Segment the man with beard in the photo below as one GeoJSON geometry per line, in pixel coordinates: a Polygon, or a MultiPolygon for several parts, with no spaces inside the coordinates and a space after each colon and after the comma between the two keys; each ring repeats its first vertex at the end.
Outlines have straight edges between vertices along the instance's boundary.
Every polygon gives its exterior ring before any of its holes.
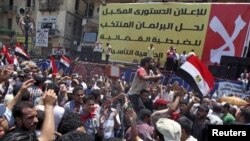
{"type": "Polygon", "coordinates": [[[37,128],[38,119],[37,115],[37,111],[33,105],[32,103],[24,101],[22,101],[17,104],[17,106],[16,104],[13,110],[13,114],[16,124],[16,131],[27,131],[32,132],[36,130],[37,128]]]}
{"type": "Polygon", "coordinates": [[[82,99],[85,95],[85,94],[82,87],[78,86],[74,88],[73,91],[73,100],[72,100],[68,102],[64,105],[65,113],[66,114],[70,112],[72,112],[80,114],[82,110],[82,103],[83,105],[82,99]]]}
{"type": "Polygon", "coordinates": [[[201,100],[197,97],[193,97],[192,100],[185,109],[184,111],[184,115],[189,118],[193,122],[191,135],[199,141],[207,141],[207,125],[211,123],[207,117],[209,111],[209,107],[205,104],[203,103],[199,105],[197,111],[195,115],[189,112],[191,108],[195,103],[199,103],[200,101],[201,100]]]}
{"type": "Polygon", "coordinates": [[[136,72],[133,80],[129,91],[128,92],[129,97],[130,101],[133,105],[136,112],[140,112],[136,110],[140,109],[137,107],[136,107],[138,104],[138,100],[141,90],[146,89],[147,89],[148,85],[150,81],[158,81],[162,76],[158,69],[156,69],[153,58],[149,57],[147,57],[141,60],[141,65],[137,70],[136,72]]]}
{"type": "Polygon", "coordinates": [[[57,98],[56,93],[52,90],[50,89],[44,93],[43,96],[43,100],[45,112],[44,122],[43,122],[41,134],[38,138],[35,136],[34,132],[37,128],[38,119],[37,116],[37,111],[35,107],[30,102],[26,102],[22,101],[15,105],[13,109],[13,114],[15,121],[15,125],[16,125],[15,129],[16,130],[9,133],[2,139],[0,139],[5,141],[9,140],[12,140],[14,136],[15,140],[29,140],[48,141],[52,140],[51,141],[55,139],[54,133],[55,129],[55,123],[53,111],[55,103],[56,105],[57,98]]]}

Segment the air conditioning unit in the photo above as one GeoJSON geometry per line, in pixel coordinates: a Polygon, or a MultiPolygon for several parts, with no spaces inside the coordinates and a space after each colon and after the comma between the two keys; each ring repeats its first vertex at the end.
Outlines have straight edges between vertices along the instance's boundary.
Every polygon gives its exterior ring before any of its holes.
{"type": "Polygon", "coordinates": [[[87,19],[83,19],[82,22],[82,26],[85,26],[87,23],[87,19]]]}

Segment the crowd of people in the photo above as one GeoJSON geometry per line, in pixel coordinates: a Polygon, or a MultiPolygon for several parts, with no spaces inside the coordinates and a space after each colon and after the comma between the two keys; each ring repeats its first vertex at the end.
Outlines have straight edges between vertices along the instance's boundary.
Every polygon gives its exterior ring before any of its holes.
{"type": "Polygon", "coordinates": [[[154,59],[150,57],[142,59],[140,67],[138,67],[133,80],[131,84],[123,79],[116,79],[105,76],[100,76],[96,75],[83,80],[83,77],[76,74],[68,75],[53,75],[42,72],[36,65],[25,65],[18,68],[11,65],[2,66],[0,70],[0,93],[1,97],[0,112],[0,140],[5,141],[25,141],[29,140],[50,141],[54,140],[59,141],[70,141],[74,140],[89,141],[120,141],[124,140],[131,141],[199,141],[207,141],[207,125],[250,124],[250,107],[242,107],[219,102],[217,98],[212,98],[208,95],[204,97],[194,92],[189,92],[184,88],[180,86],[177,82],[172,85],[158,83],[163,76],[161,72],[156,68],[154,59]]]}
{"type": "Polygon", "coordinates": [[[164,70],[171,71],[176,71],[178,67],[182,65],[182,64],[186,62],[187,58],[191,56],[192,55],[196,55],[195,51],[194,50],[193,48],[190,52],[187,53],[185,50],[180,54],[177,52],[176,48],[175,48],[171,46],[169,50],[167,50],[166,55],[166,60],[164,66],[164,70]]]}

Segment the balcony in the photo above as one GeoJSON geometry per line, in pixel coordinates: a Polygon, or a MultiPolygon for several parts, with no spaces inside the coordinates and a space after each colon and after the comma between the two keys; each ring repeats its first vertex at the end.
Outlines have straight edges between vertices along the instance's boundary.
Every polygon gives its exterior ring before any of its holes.
{"type": "Polygon", "coordinates": [[[16,32],[7,28],[3,27],[0,27],[0,34],[2,35],[6,35],[11,37],[16,34],[16,32]]]}
{"type": "Polygon", "coordinates": [[[39,11],[43,12],[46,11],[50,11],[50,12],[59,10],[59,4],[55,3],[39,3],[39,11]]]}

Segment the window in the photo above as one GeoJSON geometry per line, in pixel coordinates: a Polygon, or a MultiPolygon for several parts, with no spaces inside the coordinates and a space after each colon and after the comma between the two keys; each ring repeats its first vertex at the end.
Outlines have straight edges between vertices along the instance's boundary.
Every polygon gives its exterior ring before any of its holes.
{"type": "Polygon", "coordinates": [[[76,12],[79,8],[79,0],[76,0],[75,7],[76,12]]]}
{"type": "Polygon", "coordinates": [[[26,7],[31,7],[31,0],[27,0],[26,7]]]}
{"type": "Polygon", "coordinates": [[[8,20],[8,29],[12,29],[12,19],[10,17],[8,20]]]}
{"type": "Polygon", "coordinates": [[[73,24],[73,34],[76,33],[77,33],[77,21],[74,21],[73,24]]]}
{"type": "Polygon", "coordinates": [[[97,33],[95,32],[85,32],[83,37],[83,41],[86,43],[95,43],[97,38],[97,33]]]}
{"type": "Polygon", "coordinates": [[[47,29],[45,28],[49,29],[53,29],[53,23],[47,23],[43,22],[42,24],[41,22],[41,29],[47,29]]]}
{"type": "Polygon", "coordinates": [[[9,2],[9,6],[10,10],[13,10],[13,0],[10,0],[9,2]]]}
{"type": "Polygon", "coordinates": [[[88,2],[85,14],[86,17],[93,17],[94,11],[94,4],[89,4],[88,2]]]}

